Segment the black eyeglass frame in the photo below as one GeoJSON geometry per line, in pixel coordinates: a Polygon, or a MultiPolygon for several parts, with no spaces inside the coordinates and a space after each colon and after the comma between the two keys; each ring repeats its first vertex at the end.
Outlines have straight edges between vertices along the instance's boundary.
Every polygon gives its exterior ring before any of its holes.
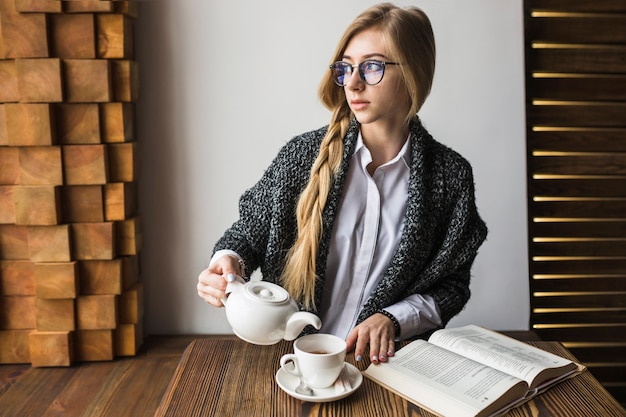
{"type": "MultiPolygon", "coordinates": [[[[354,73],[354,69],[357,68],[362,81],[367,85],[376,85],[380,83],[384,77],[386,65],[400,65],[400,63],[373,59],[368,59],[356,64],[350,64],[344,61],[337,61],[330,65],[329,67],[332,73],[332,77],[335,84],[341,87],[345,87],[347,83],[342,84],[338,82],[338,78],[335,74],[337,64],[340,64],[346,67],[350,67],[350,77],[354,73]],[[364,64],[373,63],[371,62],[381,65],[382,71],[380,78],[377,82],[373,83],[367,83],[363,68],[364,64]]],[[[347,70],[344,75],[347,74],[347,70]]]]}

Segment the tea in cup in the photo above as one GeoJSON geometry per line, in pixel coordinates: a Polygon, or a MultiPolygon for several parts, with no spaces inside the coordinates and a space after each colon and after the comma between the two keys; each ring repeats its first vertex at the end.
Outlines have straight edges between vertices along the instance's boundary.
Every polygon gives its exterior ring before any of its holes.
{"type": "Polygon", "coordinates": [[[293,344],[294,350],[294,354],[286,354],[281,357],[280,364],[282,369],[286,372],[299,377],[309,386],[313,388],[325,388],[331,386],[336,380],[344,367],[346,352],[346,342],[342,339],[336,336],[328,334],[311,334],[296,339],[293,344]],[[292,365],[288,366],[291,361],[292,365]]]}

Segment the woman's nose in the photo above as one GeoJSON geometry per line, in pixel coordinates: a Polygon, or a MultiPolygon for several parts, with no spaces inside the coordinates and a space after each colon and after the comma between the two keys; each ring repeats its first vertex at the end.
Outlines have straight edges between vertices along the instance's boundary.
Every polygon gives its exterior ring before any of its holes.
{"type": "Polygon", "coordinates": [[[359,90],[364,87],[364,82],[361,77],[358,68],[353,68],[353,69],[346,85],[346,87],[352,90],[359,90]]]}

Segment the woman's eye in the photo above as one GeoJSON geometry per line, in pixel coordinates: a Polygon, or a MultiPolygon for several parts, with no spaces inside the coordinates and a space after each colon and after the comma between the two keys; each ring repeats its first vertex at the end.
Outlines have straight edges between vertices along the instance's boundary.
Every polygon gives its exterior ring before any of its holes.
{"type": "Polygon", "coordinates": [[[379,64],[375,62],[367,62],[365,69],[367,71],[378,71],[380,68],[379,64]]]}

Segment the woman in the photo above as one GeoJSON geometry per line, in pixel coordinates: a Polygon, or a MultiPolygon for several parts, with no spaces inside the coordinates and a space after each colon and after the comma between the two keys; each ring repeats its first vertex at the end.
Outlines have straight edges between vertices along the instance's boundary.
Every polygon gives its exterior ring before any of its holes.
{"type": "Polygon", "coordinates": [[[322,81],[318,95],[332,114],[329,126],[293,138],[282,149],[257,184],[243,194],[240,201],[240,217],[216,244],[210,266],[199,275],[198,294],[207,302],[220,308],[227,281],[260,268],[264,279],[284,286],[304,309],[320,315],[323,325],[321,332],[343,336],[359,361],[368,349],[372,363],[384,362],[394,354],[394,341],[414,337],[444,325],[463,308],[469,298],[470,269],[488,230],[476,210],[472,169],[468,162],[454,151],[433,140],[416,115],[430,92],[435,66],[434,35],[428,18],[418,7],[403,9],[387,3],[367,9],[348,27],[335,52],[330,69],[322,81]]]}

